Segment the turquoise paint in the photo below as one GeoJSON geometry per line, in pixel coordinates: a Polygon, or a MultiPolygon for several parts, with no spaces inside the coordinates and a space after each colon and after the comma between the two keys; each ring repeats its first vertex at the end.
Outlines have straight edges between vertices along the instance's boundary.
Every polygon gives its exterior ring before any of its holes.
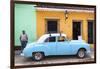
{"type": "Polygon", "coordinates": [[[15,45],[15,46],[19,46],[20,44],[20,40],[19,39],[20,35],[22,32],[22,30],[25,30],[28,36],[28,43],[34,42],[36,39],[36,10],[34,6],[35,5],[23,4],[15,4],[15,16],[14,14],[15,18],[15,21],[14,19],[15,23],[14,22],[15,26],[15,36],[14,34],[15,38],[15,43],[14,41],[15,45]]]}

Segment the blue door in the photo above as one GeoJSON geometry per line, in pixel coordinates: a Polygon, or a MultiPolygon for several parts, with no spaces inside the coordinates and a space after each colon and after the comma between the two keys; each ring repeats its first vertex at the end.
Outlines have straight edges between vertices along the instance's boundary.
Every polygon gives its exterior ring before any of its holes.
{"type": "Polygon", "coordinates": [[[56,46],[57,48],[56,41],[56,37],[48,37],[45,41],[44,46],[45,44],[45,50],[46,48],[45,53],[47,55],[56,55],[56,50],[57,50],[56,46]]]}
{"type": "Polygon", "coordinates": [[[70,55],[71,49],[70,45],[70,41],[68,41],[64,38],[66,37],[61,36],[57,38],[57,55],[70,55]]]}

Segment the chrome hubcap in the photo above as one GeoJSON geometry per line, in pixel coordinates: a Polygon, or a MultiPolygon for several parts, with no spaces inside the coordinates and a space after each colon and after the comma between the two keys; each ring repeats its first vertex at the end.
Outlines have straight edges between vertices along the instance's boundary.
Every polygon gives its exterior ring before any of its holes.
{"type": "Polygon", "coordinates": [[[85,54],[84,51],[79,51],[79,57],[84,57],[85,54]]]}
{"type": "Polygon", "coordinates": [[[42,58],[42,54],[40,53],[36,53],[35,55],[35,59],[38,60],[40,60],[42,58]]]}

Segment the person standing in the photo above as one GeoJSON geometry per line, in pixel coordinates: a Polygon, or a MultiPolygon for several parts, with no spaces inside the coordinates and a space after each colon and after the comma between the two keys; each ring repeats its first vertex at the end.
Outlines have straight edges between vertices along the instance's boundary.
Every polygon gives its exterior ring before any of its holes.
{"type": "Polygon", "coordinates": [[[20,36],[21,48],[21,56],[22,54],[23,49],[26,47],[28,41],[28,37],[25,31],[26,30],[23,30],[21,35],[20,36]]]}

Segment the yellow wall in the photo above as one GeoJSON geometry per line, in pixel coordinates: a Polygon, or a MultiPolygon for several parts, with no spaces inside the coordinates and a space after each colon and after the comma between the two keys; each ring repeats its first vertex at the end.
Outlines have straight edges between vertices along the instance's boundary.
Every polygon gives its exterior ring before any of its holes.
{"type": "Polygon", "coordinates": [[[68,18],[65,22],[65,16],[64,11],[42,11],[38,10],[40,11],[37,10],[36,14],[37,18],[36,17],[37,21],[36,19],[37,23],[37,35],[38,39],[41,35],[45,34],[46,24],[45,26],[46,22],[46,19],[59,19],[60,31],[64,31],[62,32],[65,33],[71,40],[72,38],[72,32],[73,34],[72,29],[72,24],[73,20],[81,21],[82,23],[81,22],[82,26],[82,33],[81,31],[82,35],[82,38],[87,42],[88,39],[87,38],[88,35],[87,30],[87,20],[94,20],[94,14],[93,13],[79,12],[68,12],[68,18]]]}
{"type": "MultiPolygon", "coordinates": [[[[37,37],[39,37],[44,34],[45,34],[46,23],[46,19],[59,19],[59,22],[61,26],[60,27],[61,29],[66,27],[66,25],[64,21],[65,21],[64,16],[64,12],[60,12],[48,11],[37,11],[37,16],[36,14],[37,18],[37,37]]],[[[65,29],[64,32],[66,31],[65,29]]]]}
{"type": "Polygon", "coordinates": [[[73,32],[72,32],[72,23],[74,19],[75,21],[81,21],[81,23],[82,25],[81,26],[82,26],[81,34],[82,33],[82,38],[87,41],[88,39],[87,39],[87,36],[88,36],[87,30],[89,29],[87,28],[87,20],[94,20],[94,14],[93,13],[85,13],[85,12],[70,12],[68,13],[68,19],[66,21],[67,22],[67,27],[69,27],[69,29],[67,30],[69,32],[66,33],[69,35],[70,38],[72,38],[72,34],[73,32]],[[69,31],[68,30],[69,30],[69,31]]]}

